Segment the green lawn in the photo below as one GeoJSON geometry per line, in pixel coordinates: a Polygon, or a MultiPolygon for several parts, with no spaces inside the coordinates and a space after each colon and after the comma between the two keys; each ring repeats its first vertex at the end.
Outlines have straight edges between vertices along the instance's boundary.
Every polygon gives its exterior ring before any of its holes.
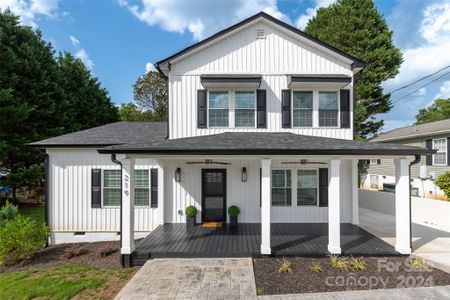
{"type": "Polygon", "coordinates": [[[31,206],[29,205],[23,206],[19,205],[19,212],[24,216],[30,217],[35,220],[39,222],[45,222],[45,207],[40,205],[31,206]]]}
{"type": "Polygon", "coordinates": [[[83,296],[87,298],[94,296],[105,299],[112,298],[131,277],[134,272],[134,269],[101,269],[88,265],[64,265],[64,266],[2,274],[0,274],[0,299],[69,299],[76,295],[83,296]]]}

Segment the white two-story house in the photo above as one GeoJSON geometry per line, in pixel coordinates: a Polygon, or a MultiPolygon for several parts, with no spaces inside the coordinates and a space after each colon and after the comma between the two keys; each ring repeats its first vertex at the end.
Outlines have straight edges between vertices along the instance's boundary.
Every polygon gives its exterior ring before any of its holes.
{"type": "Polygon", "coordinates": [[[409,168],[416,158],[431,151],[423,148],[394,144],[354,142],[354,82],[366,65],[356,58],[330,46],[264,13],[259,13],[157,63],[157,69],[168,80],[169,96],[169,123],[137,122],[133,123],[119,122],[37,142],[31,145],[45,149],[48,155],[47,182],[47,219],[51,229],[51,243],[58,243],[120,239],[123,265],[138,264],[144,259],[160,256],[229,256],[264,254],[305,254],[346,253],[371,254],[384,248],[358,227],[358,160],[385,157],[394,159],[396,174],[396,216],[397,238],[394,251],[406,254],[411,253],[409,168]],[[237,231],[232,231],[226,224],[229,220],[226,209],[234,204],[241,210],[237,231]],[[186,230],[185,208],[190,205],[198,207],[197,226],[186,230]],[[217,228],[204,228],[201,224],[218,221],[217,228]],[[146,237],[136,248],[135,239],[139,237],[146,237]]]}

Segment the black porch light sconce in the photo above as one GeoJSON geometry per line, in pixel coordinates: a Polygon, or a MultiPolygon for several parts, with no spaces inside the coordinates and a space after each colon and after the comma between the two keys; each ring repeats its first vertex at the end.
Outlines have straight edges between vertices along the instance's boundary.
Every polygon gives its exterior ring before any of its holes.
{"type": "Polygon", "coordinates": [[[180,168],[176,168],[175,173],[175,181],[177,182],[181,182],[181,170],[180,168]]]}
{"type": "Polygon", "coordinates": [[[247,171],[246,167],[243,167],[241,173],[241,181],[243,182],[247,182],[247,171]]]}

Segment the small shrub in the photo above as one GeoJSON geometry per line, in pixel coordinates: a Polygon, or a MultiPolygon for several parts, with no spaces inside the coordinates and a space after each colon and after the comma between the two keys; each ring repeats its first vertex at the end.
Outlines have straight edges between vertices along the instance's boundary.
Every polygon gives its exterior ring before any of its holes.
{"type": "Polygon", "coordinates": [[[450,171],[447,171],[447,172],[441,175],[437,178],[435,182],[438,187],[444,192],[447,197],[447,200],[450,201],[450,171]]]}
{"type": "Polygon", "coordinates": [[[69,259],[83,255],[87,254],[88,252],[88,250],[86,248],[79,245],[74,245],[76,246],[69,247],[69,248],[65,250],[64,256],[68,259],[69,259]]]}
{"type": "Polygon", "coordinates": [[[417,257],[413,258],[412,257],[411,263],[411,267],[414,269],[419,270],[423,270],[428,268],[428,266],[425,261],[421,258],[417,257]]]}
{"type": "Polygon", "coordinates": [[[350,266],[350,264],[348,260],[344,257],[339,257],[335,255],[330,255],[330,263],[332,267],[344,272],[346,272],[349,270],[350,266]]]}
{"type": "Polygon", "coordinates": [[[105,246],[101,248],[97,251],[97,257],[106,257],[111,255],[119,251],[119,248],[111,246],[105,246]]]}
{"type": "Polygon", "coordinates": [[[45,224],[37,222],[28,217],[24,217],[19,215],[13,220],[6,222],[4,226],[0,228],[0,264],[9,264],[28,259],[32,257],[34,253],[34,251],[44,246],[48,238],[49,230],[45,224]]]}
{"type": "Polygon", "coordinates": [[[288,260],[283,258],[283,260],[280,268],[279,269],[279,273],[292,273],[293,271],[291,265],[292,265],[290,261],[288,260]]]}
{"type": "Polygon", "coordinates": [[[321,266],[319,261],[313,261],[311,265],[310,264],[309,268],[312,272],[319,273],[323,272],[323,268],[321,266]]]}
{"type": "Polygon", "coordinates": [[[17,206],[12,204],[11,202],[7,201],[4,206],[0,209],[0,227],[3,227],[7,221],[9,221],[13,220],[19,215],[19,211],[17,206]]]}
{"type": "Polygon", "coordinates": [[[195,206],[191,205],[187,207],[186,206],[185,213],[187,217],[195,217],[197,214],[197,208],[195,206]]]}
{"type": "Polygon", "coordinates": [[[233,205],[234,206],[230,206],[228,209],[228,214],[231,216],[238,216],[240,214],[240,210],[239,207],[233,205]]]}
{"type": "Polygon", "coordinates": [[[359,271],[364,271],[367,269],[367,265],[366,261],[362,258],[356,258],[352,257],[350,261],[350,268],[354,271],[361,270],[359,271]]]}

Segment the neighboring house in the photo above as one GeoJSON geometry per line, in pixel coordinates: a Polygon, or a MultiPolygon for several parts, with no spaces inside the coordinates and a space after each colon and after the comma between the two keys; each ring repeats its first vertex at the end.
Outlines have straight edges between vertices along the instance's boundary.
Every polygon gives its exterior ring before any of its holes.
{"type": "MultiPolygon", "coordinates": [[[[444,173],[450,170],[450,119],[443,120],[400,128],[381,134],[369,141],[423,147],[436,150],[436,153],[428,155],[423,155],[419,164],[414,165],[411,169],[412,187],[413,194],[422,197],[440,199],[445,199],[445,195],[434,183],[437,178],[444,173]]],[[[392,164],[393,160],[385,157],[380,159],[373,159],[370,161],[367,175],[364,181],[364,188],[368,189],[383,190],[391,191],[395,184],[395,169],[392,164]]]]}
{"type": "MultiPolygon", "coordinates": [[[[313,237],[315,230],[307,230],[310,237],[296,238],[297,243],[313,241],[332,253],[341,253],[341,230],[348,228],[358,231],[358,160],[385,157],[394,158],[398,174],[396,205],[397,213],[397,252],[410,254],[409,183],[409,156],[432,153],[423,148],[393,144],[354,142],[354,97],[353,92],[355,77],[365,67],[364,63],[264,13],[259,13],[157,63],[156,68],[168,79],[169,99],[169,123],[115,123],[37,142],[30,145],[45,149],[48,155],[48,218],[52,243],[121,239],[122,264],[129,265],[136,256],[134,238],[146,236],[155,229],[163,234],[156,243],[160,251],[169,251],[165,242],[187,233],[174,233],[175,224],[187,222],[183,211],[189,205],[195,205],[199,210],[197,222],[228,221],[226,209],[232,204],[240,207],[239,223],[259,224],[246,243],[258,243],[257,254],[272,254],[282,246],[271,247],[283,238],[276,233],[275,226],[280,223],[309,223],[315,228],[325,228],[325,240],[313,237]]],[[[358,237],[352,245],[364,245],[368,240],[358,237]]],[[[188,238],[185,244],[196,242],[196,238],[188,238]]],[[[138,247],[152,242],[146,238],[138,247]]],[[[376,251],[375,247],[367,246],[366,251],[376,251]]],[[[351,245],[346,235],[344,247],[351,245]]],[[[197,238],[207,239],[211,232],[197,238]]]]}

